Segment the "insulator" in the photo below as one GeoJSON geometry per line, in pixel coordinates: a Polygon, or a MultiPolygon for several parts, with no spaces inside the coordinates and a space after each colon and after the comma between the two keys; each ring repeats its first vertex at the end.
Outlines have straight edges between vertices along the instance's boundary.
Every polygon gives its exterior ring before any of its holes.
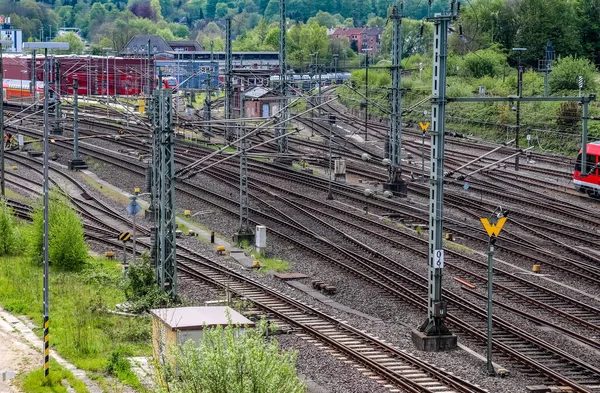
{"type": "Polygon", "coordinates": [[[459,36],[461,36],[462,38],[463,34],[463,28],[462,23],[459,23],[459,36]]]}

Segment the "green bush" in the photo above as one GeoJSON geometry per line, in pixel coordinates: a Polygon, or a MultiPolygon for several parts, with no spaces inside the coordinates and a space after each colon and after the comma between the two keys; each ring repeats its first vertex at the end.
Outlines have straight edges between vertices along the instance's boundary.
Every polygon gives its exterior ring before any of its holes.
{"type": "MultiPolygon", "coordinates": [[[[50,192],[48,228],[49,232],[49,260],[52,265],[64,270],[72,271],[80,269],[86,262],[88,255],[88,250],[84,238],[83,222],[68,200],[67,196],[57,191],[50,192]]],[[[33,225],[30,242],[29,256],[34,260],[42,261],[43,257],[43,201],[36,206],[32,215],[33,225]]]]}
{"type": "Polygon", "coordinates": [[[117,377],[121,381],[134,381],[134,386],[138,380],[135,375],[131,369],[131,365],[129,361],[126,357],[131,355],[126,350],[121,347],[119,347],[111,353],[108,359],[106,364],[105,371],[110,375],[117,377]]]}
{"type": "Polygon", "coordinates": [[[5,199],[0,198],[0,255],[4,255],[12,253],[14,251],[17,238],[15,230],[14,219],[12,210],[5,199]]]}
{"type": "Polygon", "coordinates": [[[506,56],[492,49],[484,49],[464,55],[464,70],[466,75],[476,78],[480,78],[486,76],[494,77],[501,74],[506,61],[506,56]]]}
{"type": "Polygon", "coordinates": [[[203,337],[199,343],[199,347],[191,340],[184,345],[173,349],[176,370],[168,362],[159,367],[159,376],[164,383],[158,384],[164,392],[175,393],[193,393],[197,392],[210,393],[249,393],[253,392],[272,393],[304,393],[306,386],[298,377],[296,371],[297,352],[281,352],[277,341],[265,339],[267,327],[263,320],[256,329],[247,329],[242,333],[231,323],[226,327],[207,328],[203,330],[203,337]]]}
{"type": "Polygon", "coordinates": [[[567,91],[575,91],[579,89],[578,82],[578,77],[582,75],[584,80],[583,90],[588,91],[594,91],[598,88],[595,80],[596,68],[589,60],[582,58],[576,58],[570,56],[559,59],[553,67],[549,79],[549,84],[552,94],[556,94],[567,91]]]}
{"type": "Polygon", "coordinates": [[[168,296],[162,292],[156,282],[156,273],[150,262],[148,254],[144,254],[140,262],[131,264],[128,269],[127,274],[128,280],[126,286],[125,291],[131,312],[144,312],[156,307],[162,307],[167,306],[172,303],[168,296]]]}

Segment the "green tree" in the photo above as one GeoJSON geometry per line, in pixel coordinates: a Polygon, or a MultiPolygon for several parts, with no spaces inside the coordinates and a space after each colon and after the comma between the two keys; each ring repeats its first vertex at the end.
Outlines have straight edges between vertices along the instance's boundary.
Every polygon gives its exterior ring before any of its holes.
{"type": "MultiPolygon", "coordinates": [[[[402,36],[402,58],[404,58],[417,53],[421,54],[425,53],[429,50],[433,37],[433,25],[430,23],[425,23],[423,30],[423,37],[420,33],[422,22],[406,18],[402,20],[401,28],[402,36]]],[[[388,23],[385,28],[382,34],[382,52],[386,54],[391,53],[392,43],[392,23],[388,23]]]]}
{"type": "MultiPolygon", "coordinates": [[[[537,66],[537,60],[544,57],[547,41],[552,41],[556,52],[561,55],[572,55],[577,56],[582,54],[582,44],[580,40],[580,23],[577,17],[575,1],[571,0],[521,0],[519,7],[519,13],[518,17],[519,27],[516,37],[516,45],[520,47],[526,47],[527,51],[522,54],[522,59],[531,66],[537,66]]],[[[518,56],[513,53],[513,60],[518,56]]]]}
{"type": "Polygon", "coordinates": [[[578,77],[583,76],[584,83],[583,90],[588,91],[596,91],[597,87],[596,78],[596,68],[588,59],[569,56],[568,57],[560,58],[553,67],[549,79],[549,85],[553,95],[565,91],[571,91],[578,90],[578,77]]]}
{"type": "MultiPolygon", "coordinates": [[[[50,194],[48,227],[49,257],[50,264],[64,270],[78,270],[84,265],[88,256],[88,250],[84,238],[83,223],[81,218],[74,209],[66,196],[59,191],[52,190],[50,194]]],[[[32,216],[33,222],[32,237],[30,243],[29,255],[35,260],[42,261],[43,255],[43,246],[44,224],[43,203],[38,203],[32,216]]]]}
{"type": "Polygon", "coordinates": [[[55,38],[52,42],[65,42],[69,44],[69,50],[63,51],[55,51],[58,53],[67,54],[71,53],[76,54],[82,54],[84,49],[85,49],[85,45],[81,39],[74,32],[68,32],[60,36],[55,38]]]}
{"type": "Polygon", "coordinates": [[[330,28],[340,26],[343,24],[343,17],[339,14],[333,15],[328,12],[319,11],[314,17],[309,18],[307,23],[315,22],[322,26],[330,28]]]}
{"type": "Polygon", "coordinates": [[[209,19],[213,19],[215,18],[215,14],[217,3],[219,3],[219,0],[207,0],[206,11],[206,17],[209,19]]]}
{"type": "Polygon", "coordinates": [[[207,328],[203,330],[203,336],[197,348],[195,343],[190,340],[173,351],[174,361],[176,368],[169,364],[162,365],[159,376],[165,383],[159,384],[165,393],[223,393],[250,393],[254,392],[271,393],[304,393],[306,388],[303,382],[299,380],[296,371],[297,352],[280,352],[277,340],[266,340],[265,335],[268,328],[263,320],[256,329],[246,329],[242,332],[230,322],[226,327],[207,328]]]}
{"type": "Polygon", "coordinates": [[[581,22],[581,38],[583,43],[584,53],[587,53],[588,58],[596,64],[600,64],[600,0],[587,0],[579,2],[578,13],[578,17],[581,22]]]}

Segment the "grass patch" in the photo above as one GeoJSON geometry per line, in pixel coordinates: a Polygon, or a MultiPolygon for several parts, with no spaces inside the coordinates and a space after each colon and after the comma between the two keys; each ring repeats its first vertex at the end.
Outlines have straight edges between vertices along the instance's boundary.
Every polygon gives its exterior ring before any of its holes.
{"type": "Polygon", "coordinates": [[[29,393],[66,393],[68,388],[60,383],[65,379],[71,387],[78,393],[90,393],[83,382],[75,378],[75,376],[55,361],[51,359],[50,364],[50,373],[48,377],[44,377],[44,372],[43,368],[37,369],[18,378],[17,380],[24,392],[29,393]]]}
{"type": "Polygon", "coordinates": [[[473,254],[474,252],[470,247],[456,243],[449,241],[445,241],[444,239],[443,244],[444,248],[452,249],[453,250],[458,252],[462,252],[468,254],[473,254]]]}
{"type": "MultiPolygon", "coordinates": [[[[117,266],[117,262],[101,258],[94,258],[79,272],[58,271],[51,266],[50,271],[50,343],[53,348],[75,365],[83,370],[95,372],[106,372],[111,354],[117,351],[123,356],[149,356],[151,352],[150,342],[151,322],[148,317],[125,317],[106,312],[126,300],[122,284],[121,269],[117,266]]],[[[0,303],[9,312],[26,315],[38,326],[42,326],[42,270],[40,266],[23,257],[0,257],[0,303]]],[[[123,376],[124,380],[133,386],[138,386],[137,378],[114,373],[119,378],[123,376]]],[[[41,337],[42,330],[38,328],[34,330],[41,337]]]]}
{"type": "MultiPolygon", "coordinates": [[[[213,230],[193,220],[188,217],[177,216],[178,223],[179,229],[184,230],[183,227],[187,230],[192,229],[191,226],[196,227],[201,229],[209,233],[213,230]]],[[[215,238],[222,239],[226,237],[219,233],[215,232],[215,238]]],[[[202,236],[198,236],[198,238],[204,241],[210,241],[202,236]]]]}
{"type": "Polygon", "coordinates": [[[276,257],[264,257],[260,256],[255,259],[259,260],[261,264],[261,271],[271,271],[284,272],[290,270],[290,266],[289,262],[276,257]]]}
{"type": "Polygon", "coordinates": [[[121,204],[126,205],[130,203],[130,201],[128,197],[113,189],[105,186],[100,183],[93,178],[78,171],[78,175],[89,185],[95,190],[99,192],[108,198],[118,203],[123,203],[121,204]]]}
{"type": "Polygon", "coordinates": [[[14,191],[10,189],[6,188],[5,189],[5,194],[8,199],[10,199],[21,202],[25,203],[29,203],[34,204],[33,200],[14,191]]]}

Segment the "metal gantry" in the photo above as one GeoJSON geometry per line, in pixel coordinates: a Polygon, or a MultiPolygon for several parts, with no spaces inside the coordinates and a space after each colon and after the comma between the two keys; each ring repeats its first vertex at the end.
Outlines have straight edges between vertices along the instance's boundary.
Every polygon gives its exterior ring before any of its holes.
{"type": "MultiPolygon", "coordinates": [[[[225,116],[226,120],[232,119],[233,94],[232,73],[232,63],[231,32],[231,18],[226,18],[226,48],[225,71],[226,85],[225,112],[225,116]]],[[[230,129],[230,122],[226,121],[225,129],[225,140],[232,140],[233,136],[230,129]]]]}
{"type": "Polygon", "coordinates": [[[289,116],[287,94],[287,84],[286,71],[287,67],[286,60],[286,52],[287,48],[286,43],[286,31],[287,33],[286,22],[287,15],[286,8],[286,0],[279,0],[280,10],[280,19],[279,23],[280,31],[279,39],[280,41],[279,84],[279,93],[281,98],[280,103],[281,122],[277,132],[276,137],[280,137],[278,140],[278,144],[277,153],[284,154],[288,152],[288,140],[287,136],[283,136],[287,133],[288,120],[289,116]]]}
{"type": "Polygon", "coordinates": [[[456,347],[456,336],[452,335],[446,326],[444,320],[446,316],[446,304],[442,297],[442,276],[444,261],[443,238],[443,193],[444,171],[444,144],[446,97],[447,41],[449,23],[458,17],[453,10],[432,17],[435,32],[434,41],[432,100],[430,175],[429,239],[428,260],[428,304],[427,319],[417,328],[418,333],[413,335],[413,340],[417,346],[425,350],[434,351],[456,347]]]}
{"type": "Polygon", "coordinates": [[[156,232],[155,236],[157,276],[157,282],[160,288],[170,296],[175,297],[178,291],[176,253],[176,223],[175,200],[175,190],[174,135],[172,109],[172,90],[156,89],[153,95],[153,114],[154,134],[158,143],[158,156],[153,160],[158,163],[156,184],[158,197],[158,212],[156,232]]]}

